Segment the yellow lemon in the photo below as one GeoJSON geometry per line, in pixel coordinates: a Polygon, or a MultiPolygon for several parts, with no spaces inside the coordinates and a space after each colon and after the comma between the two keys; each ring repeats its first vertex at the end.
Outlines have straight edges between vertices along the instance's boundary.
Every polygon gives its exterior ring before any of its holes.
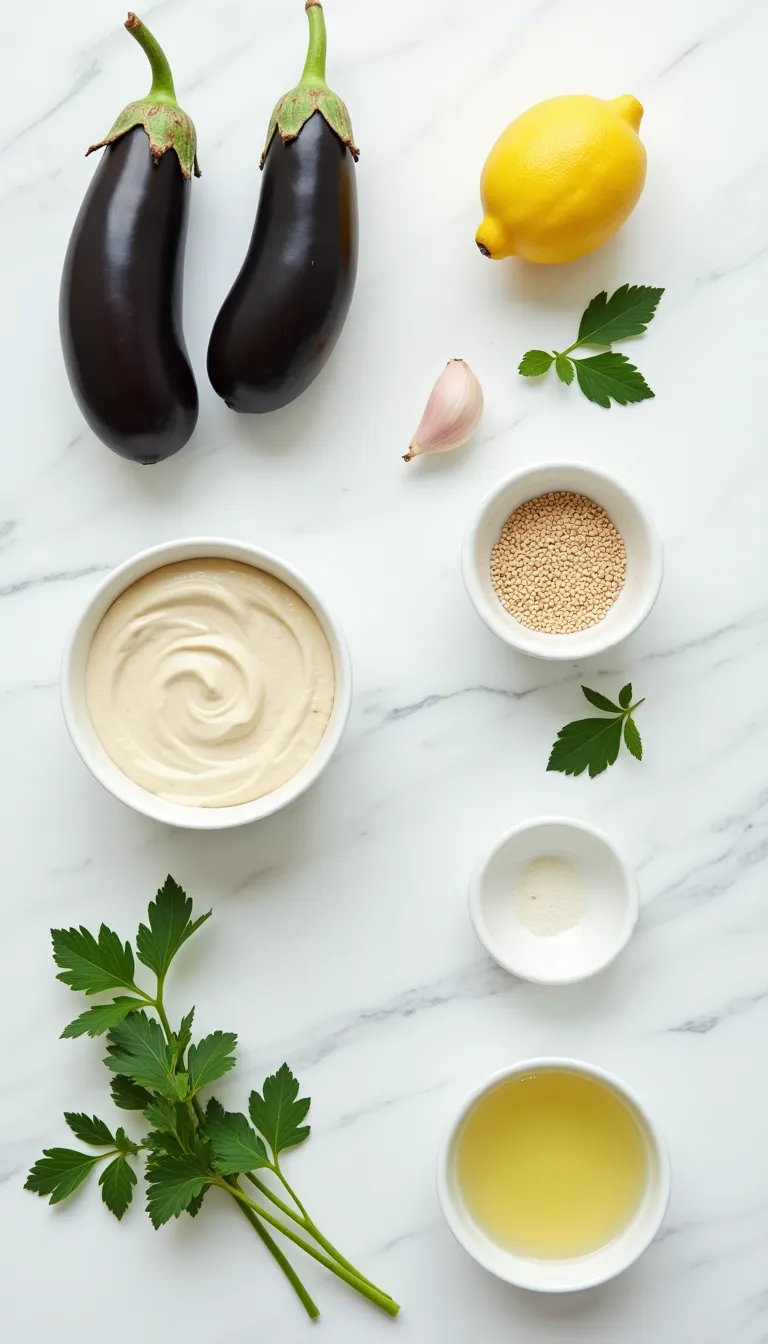
{"type": "Polygon", "coordinates": [[[482,253],[496,260],[514,255],[537,263],[559,263],[574,260],[596,249],[614,235],[630,215],[642,192],[646,174],[646,151],[637,134],[644,110],[638,100],[628,94],[608,102],[585,94],[549,99],[528,109],[507,127],[490,153],[481,179],[481,194],[485,217],[475,238],[482,253]]]}

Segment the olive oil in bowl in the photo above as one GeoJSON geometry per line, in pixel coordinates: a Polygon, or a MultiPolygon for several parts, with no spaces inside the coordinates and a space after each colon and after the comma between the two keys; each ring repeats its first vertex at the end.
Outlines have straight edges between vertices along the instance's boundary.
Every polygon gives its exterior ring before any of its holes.
{"type": "Polygon", "coordinates": [[[465,1119],[456,1148],[456,1172],[465,1208],[479,1229],[496,1245],[514,1255],[545,1260],[560,1260],[586,1256],[610,1244],[628,1227],[642,1205],[648,1181],[649,1158],[645,1136],[635,1115],[619,1094],[597,1077],[554,1067],[510,1077],[479,1098],[465,1119]]]}

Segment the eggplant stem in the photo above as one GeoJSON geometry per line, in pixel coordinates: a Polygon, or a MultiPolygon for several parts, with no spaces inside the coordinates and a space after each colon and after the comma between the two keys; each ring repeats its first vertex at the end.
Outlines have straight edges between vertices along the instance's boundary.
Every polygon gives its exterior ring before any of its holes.
{"type": "Polygon", "coordinates": [[[125,27],[143,49],[149,61],[152,74],[152,85],[146,100],[178,107],[178,103],[171,68],[163,50],[151,32],[135,14],[130,12],[125,22],[125,27]]]}
{"type": "Polygon", "coordinates": [[[326,77],[327,35],[324,14],[320,0],[307,0],[306,9],[310,30],[308,50],[300,87],[307,87],[327,89],[326,77]]]}

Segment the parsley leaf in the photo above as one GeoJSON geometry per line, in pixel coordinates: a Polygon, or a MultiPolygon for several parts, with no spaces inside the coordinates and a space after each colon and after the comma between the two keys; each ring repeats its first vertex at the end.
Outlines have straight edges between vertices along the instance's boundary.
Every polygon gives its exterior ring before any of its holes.
{"type": "Polygon", "coordinates": [[[215,1097],[211,1097],[208,1102],[205,1113],[205,1121],[206,1127],[210,1124],[224,1118],[225,1114],[224,1108],[221,1104],[215,1097]]]}
{"type": "Polygon", "coordinates": [[[601,773],[617,759],[621,743],[621,719],[597,719],[591,718],[577,721],[567,725],[558,733],[558,739],[552,750],[547,769],[551,771],[559,771],[568,775],[578,775],[588,769],[591,778],[601,773]]]}
{"type": "Polygon", "coordinates": [[[625,721],[624,726],[624,740],[628,749],[637,760],[642,761],[643,753],[642,742],[639,732],[633,719],[628,717],[625,721]]]}
{"type": "Polygon", "coordinates": [[[206,1131],[210,1142],[214,1167],[224,1175],[234,1175],[271,1165],[264,1142],[255,1132],[245,1115],[238,1113],[224,1113],[219,1117],[206,1121],[206,1131]]]}
{"type": "Polygon", "coordinates": [[[301,1124],[310,1109],[310,1098],[297,1100],[300,1085],[285,1062],[277,1072],[266,1079],[263,1085],[263,1096],[255,1091],[251,1093],[249,1104],[250,1115],[254,1125],[266,1140],[276,1159],[280,1151],[302,1144],[309,1136],[310,1128],[301,1124]]]}
{"type": "Polygon", "coordinates": [[[182,1142],[174,1131],[167,1129],[153,1130],[144,1137],[144,1145],[152,1154],[159,1155],[164,1154],[173,1157],[183,1157],[189,1152],[195,1152],[195,1143],[188,1145],[182,1142]]]}
{"type": "Polygon", "coordinates": [[[171,1156],[183,1156],[186,1150],[172,1129],[164,1127],[151,1130],[144,1137],[143,1142],[146,1149],[151,1153],[159,1155],[164,1154],[171,1156]]]}
{"type": "Polygon", "coordinates": [[[56,978],[74,990],[80,990],[90,995],[114,988],[136,989],[134,982],[134,957],[129,943],[122,945],[117,935],[102,923],[97,941],[85,927],[51,930],[55,961],[63,969],[56,978]]]}
{"type": "Polygon", "coordinates": [[[631,286],[625,283],[609,298],[605,291],[594,297],[583,314],[576,341],[565,350],[551,353],[536,349],[527,351],[518,367],[519,374],[529,377],[539,377],[547,373],[554,362],[557,375],[561,382],[569,387],[575,378],[587,399],[609,410],[613,401],[623,406],[653,398],[654,394],[639,371],[625,356],[610,350],[612,342],[643,334],[652,320],[664,290],[647,286],[631,286]],[[574,358],[571,353],[583,345],[606,346],[604,353],[587,358],[574,358]]]}
{"type": "Polygon", "coordinates": [[[140,923],[136,940],[138,959],[159,977],[163,977],[179,949],[211,916],[211,910],[193,922],[191,918],[193,903],[172,877],[168,876],[163,886],[158,891],[154,902],[150,903],[148,910],[149,927],[140,923]]]}
{"type": "Polygon", "coordinates": [[[43,1196],[50,1196],[50,1204],[55,1204],[71,1195],[86,1178],[94,1166],[99,1161],[99,1157],[63,1148],[44,1149],[44,1156],[34,1164],[30,1171],[24,1188],[43,1196]]]}
{"type": "Polygon", "coordinates": [[[574,376],[574,365],[570,358],[563,355],[558,355],[555,362],[556,372],[558,377],[564,384],[569,385],[573,382],[574,376]]]}
{"type": "Polygon", "coordinates": [[[144,1111],[145,1120],[156,1130],[161,1132],[175,1134],[179,1123],[179,1116],[181,1112],[185,1112],[186,1108],[164,1097],[159,1096],[150,1101],[144,1111]]]}
{"type": "Polygon", "coordinates": [[[539,350],[530,350],[523,357],[519,365],[518,371],[522,376],[533,377],[541,376],[549,370],[554,360],[554,356],[545,351],[539,350]]]}
{"type": "Polygon", "coordinates": [[[590,358],[574,360],[577,378],[581,390],[588,399],[609,410],[612,399],[622,406],[653,398],[654,394],[637,368],[631,364],[626,356],[617,352],[607,352],[590,358]]]}
{"type": "Polygon", "coordinates": [[[187,1106],[183,1104],[175,1104],[164,1098],[156,1098],[154,1102],[145,1110],[145,1119],[155,1127],[145,1140],[146,1145],[154,1150],[176,1155],[186,1152],[195,1152],[202,1156],[203,1146],[199,1139],[193,1123],[187,1106]]]}
{"type": "Polygon", "coordinates": [[[115,1136],[115,1145],[120,1152],[125,1155],[138,1153],[140,1150],[139,1146],[130,1139],[122,1127],[118,1127],[115,1136]]]}
{"type": "Polygon", "coordinates": [[[147,1211],[153,1224],[156,1229],[173,1218],[178,1218],[203,1191],[205,1186],[211,1182],[211,1174],[200,1158],[192,1154],[178,1156],[152,1155],[146,1166],[147,1190],[147,1211]]]}
{"type": "Polygon", "coordinates": [[[621,748],[622,734],[629,750],[638,760],[642,760],[642,743],[632,715],[643,701],[631,704],[631,684],[620,691],[619,706],[586,686],[581,687],[586,699],[597,708],[612,716],[608,718],[588,718],[571,722],[560,730],[550,755],[547,770],[577,776],[587,770],[592,779],[615,763],[621,748]]]}
{"type": "Polygon", "coordinates": [[[174,1075],[172,1071],[172,1055],[159,1023],[142,1011],[133,1013],[109,1033],[108,1054],[104,1062],[113,1072],[126,1075],[141,1086],[146,1087],[174,1100],[179,1100],[184,1094],[181,1089],[184,1075],[174,1075]]]}
{"type": "Polygon", "coordinates": [[[115,1147],[115,1138],[105,1123],[96,1117],[90,1117],[83,1113],[68,1113],[64,1112],[64,1119],[71,1130],[80,1141],[91,1146],[102,1147],[115,1147]]]}
{"type": "Polygon", "coordinates": [[[137,1176],[123,1154],[113,1160],[103,1171],[99,1179],[104,1203],[117,1219],[121,1220],[132,1200],[133,1189],[137,1181],[137,1176]]]}
{"type": "Polygon", "coordinates": [[[620,706],[615,704],[604,696],[598,692],[593,691],[586,687],[582,686],[582,691],[585,697],[594,707],[609,713],[620,713],[620,706]]]}
{"type": "Polygon", "coordinates": [[[590,344],[609,347],[613,342],[643,334],[654,316],[665,289],[645,286],[630,286],[626,283],[614,292],[610,299],[605,291],[593,298],[582,316],[578,336],[578,345],[590,344]]]}
{"type": "Polygon", "coordinates": [[[61,1034],[61,1039],[71,1039],[86,1035],[94,1038],[104,1034],[122,1021],[131,1012],[143,1006],[143,1000],[121,996],[111,1003],[95,1006],[87,1010],[67,1026],[61,1034]]]}
{"type": "Polygon", "coordinates": [[[195,1011],[194,1006],[191,1011],[182,1019],[179,1030],[174,1036],[174,1051],[177,1062],[182,1059],[191,1041],[192,1027],[195,1011]]]}
{"type": "Polygon", "coordinates": [[[119,1074],[111,1080],[110,1086],[113,1102],[118,1108],[129,1111],[136,1111],[143,1112],[153,1099],[150,1092],[134,1083],[130,1078],[119,1074]]]}
{"type": "Polygon", "coordinates": [[[189,1048],[187,1064],[190,1094],[195,1094],[202,1088],[223,1076],[235,1067],[236,1061],[233,1054],[237,1044],[237,1037],[235,1033],[217,1031],[201,1040],[198,1044],[189,1048]]]}
{"type": "Polygon", "coordinates": [[[197,1216],[202,1206],[204,1198],[208,1188],[206,1185],[198,1195],[192,1197],[185,1210],[186,1214],[193,1218],[197,1216]]]}

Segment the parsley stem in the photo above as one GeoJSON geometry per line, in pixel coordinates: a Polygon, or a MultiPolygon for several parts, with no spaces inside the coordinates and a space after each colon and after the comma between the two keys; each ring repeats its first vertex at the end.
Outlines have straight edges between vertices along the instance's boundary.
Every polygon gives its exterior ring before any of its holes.
{"type": "MultiPolygon", "coordinates": [[[[263,1217],[282,1231],[310,1254],[316,1254],[299,1238],[294,1236],[275,1219],[249,1201],[236,1182],[230,1185],[223,1181],[218,1183],[231,1194],[291,1283],[311,1319],[319,1317],[319,1310],[291,1265],[262,1223],[263,1217]]],[[[169,1044],[173,1041],[173,1033],[163,1003],[163,977],[158,977],[156,998],[150,1001],[157,1013],[169,1044]]],[[[260,1181],[249,1174],[248,1179],[285,1214],[307,1230],[311,1230],[303,1218],[299,1218],[260,1181]]],[[[345,1261],[338,1257],[340,1267],[349,1269],[355,1280],[379,1293],[375,1286],[366,1281],[345,1261]]],[[[193,1096],[190,1101],[197,1123],[204,1123],[204,1114],[197,1097],[193,1096]]],[[[279,1176],[299,1207],[302,1207],[278,1170],[279,1176]]],[[[317,1235],[318,1243],[325,1245],[324,1239],[317,1235]]],[[[328,1243],[326,1247],[333,1255],[337,1255],[328,1243]]]]}
{"type": "Polygon", "coordinates": [[[364,1276],[348,1261],[337,1250],[323,1235],[314,1223],[303,1205],[283,1174],[277,1156],[275,1156],[274,1169],[285,1189],[300,1211],[306,1229],[334,1260],[378,1292],[387,1297],[379,1288],[364,1276]]]}
{"type": "Polygon", "coordinates": [[[151,996],[134,984],[126,985],[126,987],[139,996],[144,1004],[148,1007],[155,1007],[155,1001],[151,996]]]}
{"type": "Polygon", "coordinates": [[[301,1216],[297,1214],[274,1193],[267,1185],[251,1172],[242,1173],[246,1179],[259,1190],[260,1193],[272,1202],[275,1206],[279,1208],[284,1215],[290,1218],[299,1225],[304,1226],[304,1220],[301,1216]]]}
{"type": "Polygon", "coordinates": [[[251,1172],[242,1173],[246,1179],[257,1188],[262,1195],[268,1199],[285,1215],[311,1235],[336,1262],[351,1272],[362,1282],[367,1284],[385,1297],[389,1296],[368,1279],[348,1261],[318,1229],[286,1180],[276,1163],[274,1170],[301,1213],[297,1214],[274,1193],[267,1185],[251,1172]]]}
{"type": "Polygon", "coordinates": [[[274,1154],[274,1169],[276,1174],[287,1192],[292,1199],[302,1215],[305,1221],[310,1221],[307,1212],[305,1208],[283,1174],[279,1162],[277,1154],[274,1154]]]}
{"type": "Polygon", "coordinates": [[[157,980],[157,990],[154,1005],[161,1023],[168,1039],[169,1046],[173,1035],[167,1015],[165,1011],[163,1000],[164,980],[164,975],[158,975],[157,980]]]}
{"type": "MultiPolygon", "coordinates": [[[[162,996],[164,982],[158,978],[157,998],[150,1001],[157,1011],[167,1039],[168,1045],[172,1047],[173,1035],[169,1021],[165,1012],[162,996]]],[[[189,1103],[193,1109],[196,1120],[201,1125],[204,1120],[204,1114],[199,1101],[196,1096],[192,1096],[189,1103]]],[[[175,1072],[184,1072],[184,1057],[183,1053],[177,1058],[175,1072]]]]}
{"type": "Polygon", "coordinates": [[[319,1309],[311,1297],[288,1260],[255,1213],[238,1199],[233,1189],[229,1188],[231,1193],[241,1211],[251,1224],[286,1276],[297,1294],[311,1319],[316,1319],[320,1314],[319,1309]]]}
{"type": "Polygon", "coordinates": [[[361,1278],[356,1271],[351,1271],[315,1249],[290,1229],[281,1223],[264,1209],[249,1199],[239,1187],[228,1186],[223,1179],[215,1181],[270,1225],[280,1232],[324,1267],[351,1286],[359,1293],[391,1316],[396,1316],[400,1309],[396,1302],[361,1278]]]}
{"type": "Polygon", "coordinates": [[[354,1274],[355,1278],[372,1289],[382,1297],[393,1303],[393,1299],[370,1280],[363,1275],[344,1257],[338,1251],[322,1234],[311,1219],[307,1216],[305,1223],[306,1230],[341,1267],[354,1274]]]}

